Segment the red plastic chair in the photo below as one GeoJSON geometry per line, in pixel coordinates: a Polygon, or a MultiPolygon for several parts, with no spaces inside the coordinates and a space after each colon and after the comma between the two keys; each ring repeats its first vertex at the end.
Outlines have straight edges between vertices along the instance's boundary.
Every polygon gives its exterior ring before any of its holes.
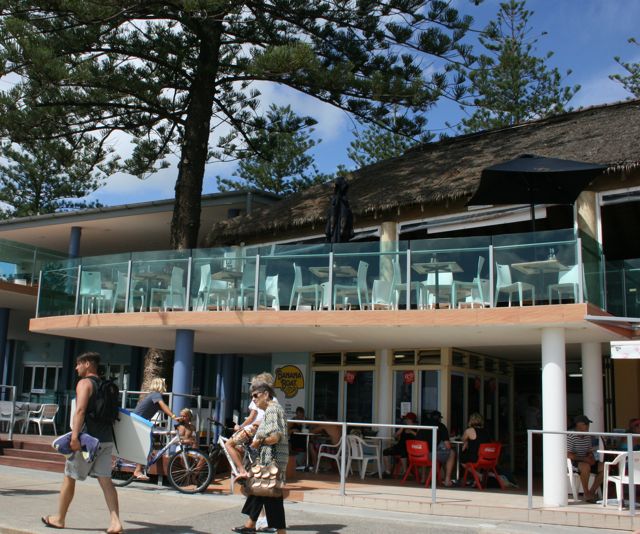
{"type": "MultiPolygon", "coordinates": [[[[425,484],[426,487],[430,486],[432,473],[433,473],[431,456],[429,446],[426,441],[414,440],[407,440],[406,443],[408,458],[408,464],[407,469],[401,483],[404,483],[410,474],[414,475],[418,482],[420,479],[418,471],[418,467],[426,467],[430,468],[429,474],[425,484]]],[[[441,482],[440,470],[436,468],[437,481],[441,482]]]]}
{"type": "Polygon", "coordinates": [[[467,476],[470,471],[475,481],[474,485],[479,489],[485,489],[489,472],[493,473],[501,489],[505,489],[504,484],[496,469],[501,450],[501,443],[495,443],[486,443],[479,446],[478,458],[476,462],[470,462],[463,464],[465,469],[463,480],[463,486],[466,485],[467,476]],[[484,488],[479,476],[482,471],[484,483],[484,488]]]}

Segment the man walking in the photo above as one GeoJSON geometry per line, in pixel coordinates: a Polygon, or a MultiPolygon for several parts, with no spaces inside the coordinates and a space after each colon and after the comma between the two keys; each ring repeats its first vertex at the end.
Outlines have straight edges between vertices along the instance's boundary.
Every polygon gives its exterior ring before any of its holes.
{"type": "Polygon", "coordinates": [[[74,496],[76,480],[85,480],[89,474],[97,478],[104,495],[110,515],[110,523],[106,533],[117,534],[124,530],[119,517],[119,507],[117,494],[111,480],[111,460],[113,444],[112,424],[91,417],[96,411],[96,401],[97,387],[100,382],[97,373],[100,360],[99,353],[87,352],[78,356],[75,368],[79,378],[76,388],[76,408],[73,420],[70,447],[73,451],[81,451],[79,436],[80,432],[86,432],[100,441],[100,447],[94,461],[90,463],[85,461],[82,454],[75,454],[66,462],[57,515],[43,516],[41,521],[48,527],[61,529],[65,527],[66,515],[74,496]]]}

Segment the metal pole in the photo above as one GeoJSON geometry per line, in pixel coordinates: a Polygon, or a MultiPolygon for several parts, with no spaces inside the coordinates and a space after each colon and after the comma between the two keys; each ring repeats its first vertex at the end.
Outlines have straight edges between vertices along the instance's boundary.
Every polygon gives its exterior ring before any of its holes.
{"type": "MultiPolygon", "coordinates": [[[[329,275],[328,279],[327,294],[327,309],[332,311],[333,307],[333,276],[334,254],[332,250],[329,254],[329,269],[328,273],[329,275]]],[[[320,308],[323,308],[322,303],[321,301],[320,308]]],[[[322,294],[321,299],[322,301],[322,294]]]]}
{"type": "MultiPolygon", "coordinates": [[[[629,492],[629,509],[631,517],[636,515],[636,496],[634,476],[635,466],[634,459],[635,453],[633,449],[632,435],[627,433],[627,449],[629,452],[627,470],[628,468],[629,492]]],[[[619,495],[619,498],[623,498],[623,495],[619,495]]]]}
{"type": "Polygon", "coordinates": [[[579,276],[578,281],[578,302],[583,304],[584,300],[584,268],[582,254],[582,241],[579,237],[576,242],[576,256],[578,267],[579,272],[578,273],[579,276]]]}
{"type": "MultiPolygon", "coordinates": [[[[259,291],[260,275],[259,277],[260,269],[260,255],[256,254],[255,274],[254,279],[254,290],[253,307],[253,311],[259,311],[259,291]]],[[[241,304],[241,310],[245,306],[243,301],[241,304]]]]}
{"type": "Polygon", "coordinates": [[[37,300],[36,305],[35,318],[39,318],[39,309],[41,297],[42,279],[42,269],[39,273],[38,279],[38,283],[37,300]]]}
{"type": "MultiPolygon", "coordinates": [[[[131,258],[128,262],[127,271],[127,280],[125,292],[124,313],[129,313],[129,306],[132,284],[132,262],[131,258]]],[[[114,294],[114,304],[115,304],[115,300],[117,296],[114,294]]],[[[141,306],[141,312],[142,310],[142,304],[141,306]]],[[[148,298],[150,299],[150,294],[148,298]]],[[[114,309],[115,311],[115,305],[114,309]]]]}
{"type": "Polygon", "coordinates": [[[436,504],[436,484],[438,464],[437,463],[437,427],[432,427],[432,451],[431,482],[431,488],[432,496],[431,500],[432,504],[436,504]]]}
{"type": "Polygon", "coordinates": [[[490,307],[494,307],[497,303],[495,303],[495,298],[494,291],[495,283],[494,276],[495,278],[494,267],[495,263],[494,262],[494,250],[493,245],[489,245],[489,287],[490,307]]]}
{"type": "Polygon", "coordinates": [[[12,402],[10,421],[9,433],[8,438],[11,441],[13,438],[13,434],[15,419],[15,412],[16,390],[16,386],[9,386],[12,402]]]}
{"type": "Polygon", "coordinates": [[[77,278],[76,285],[75,300],[74,315],[77,315],[78,313],[79,296],[80,290],[81,276],[81,272],[82,266],[78,264],[77,271],[77,278]]]}
{"type": "Polygon", "coordinates": [[[187,272],[187,277],[185,293],[184,311],[189,311],[190,309],[189,303],[191,299],[191,293],[192,271],[192,256],[190,255],[188,259],[187,272]]]}
{"type": "Polygon", "coordinates": [[[406,309],[409,310],[411,309],[411,250],[407,248],[406,257],[407,264],[406,269],[406,309]]]}
{"type": "Polygon", "coordinates": [[[346,485],[346,466],[347,444],[347,426],[346,422],[341,424],[342,429],[341,448],[341,457],[340,462],[341,466],[340,473],[340,486],[339,495],[344,496],[346,495],[345,489],[346,485]]]}
{"type": "Polygon", "coordinates": [[[532,487],[533,483],[532,456],[532,437],[533,431],[529,429],[527,431],[527,489],[528,505],[528,509],[532,509],[532,487]]]}

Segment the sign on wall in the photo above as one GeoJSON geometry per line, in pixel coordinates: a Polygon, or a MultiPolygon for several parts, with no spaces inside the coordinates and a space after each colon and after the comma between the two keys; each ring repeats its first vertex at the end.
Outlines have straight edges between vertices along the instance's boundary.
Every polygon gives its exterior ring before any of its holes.
{"type": "Polygon", "coordinates": [[[611,349],[611,359],[640,359],[640,342],[636,341],[610,341],[611,349]]]}
{"type": "Polygon", "coordinates": [[[299,364],[290,364],[275,368],[274,375],[274,387],[278,400],[283,407],[287,418],[293,417],[298,406],[302,407],[306,410],[305,376],[306,366],[299,364]]]}

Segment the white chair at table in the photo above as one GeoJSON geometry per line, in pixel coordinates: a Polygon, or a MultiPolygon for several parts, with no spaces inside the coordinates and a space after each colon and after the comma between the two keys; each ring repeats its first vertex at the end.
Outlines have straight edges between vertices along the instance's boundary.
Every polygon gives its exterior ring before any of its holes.
{"type": "MultiPolygon", "coordinates": [[[[575,501],[579,501],[579,494],[584,492],[581,481],[580,475],[574,468],[571,460],[567,457],[567,472],[569,487],[575,501]]],[[[596,475],[590,472],[589,479],[589,484],[591,485],[596,476],[596,475]]]]}
{"type": "Polygon", "coordinates": [[[310,298],[313,294],[313,302],[314,309],[318,309],[320,301],[321,285],[316,283],[312,284],[303,285],[302,278],[302,271],[300,266],[293,263],[294,273],[294,278],[290,300],[289,309],[293,309],[293,301],[296,300],[296,309],[299,309],[301,302],[303,302],[306,297],[310,298]]]}
{"type": "Polygon", "coordinates": [[[200,268],[200,280],[196,296],[193,302],[192,306],[194,310],[202,311],[206,311],[208,307],[211,285],[212,280],[211,277],[211,264],[203,264],[200,268]]]}
{"type": "Polygon", "coordinates": [[[11,423],[12,413],[13,410],[13,420],[14,428],[16,423],[23,422],[22,429],[24,433],[24,425],[27,418],[27,411],[19,409],[18,404],[15,405],[15,411],[13,402],[7,401],[0,401],[0,429],[4,429],[5,423],[6,423],[7,430],[11,423]]]}
{"type": "Polygon", "coordinates": [[[153,306],[156,296],[164,297],[162,302],[164,310],[180,308],[185,309],[185,289],[183,285],[184,275],[184,269],[174,266],[171,272],[171,276],[168,288],[152,288],[151,291],[149,305],[153,306]]]}
{"type": "Polygon", "coordinates": [[[375,461],[377,465],[377,471],[379,478],[382,478],[382,472],[378,444],[367,444],[361,437],[354,435],[348,435],[347,440],[348,450],[347,473],[351,473],[351,469],[352,461],[360,461],[360,478],[364,479],[369,461],[375,461]],[[375,449],[375,452],[369,454],[364,452],[365,448],[370,449],[375,449]]]}
{"type": "Polygon", "coordinates": [[[33,423],[37,425],[38,427],[39,434],[42,435],[42,426],[46,424],[52,425],[54,431],[54,435],[57,435],[57,431],[55,423],[55,419],[56,415],[59,410],[59,406],[56,404],[42,404],[38,410],[29,412],[26,423],[26,427],[28,431],[29,424],[33,423]]]}
{"type": "Polygon", "coordinates": [[[279,276],[277,273],[276,275],[266,276],[264,286],[259,289],[259,302],[266,308],[270,308],[274,310],[280,310],[279,293],[279,276]]]}
{"type": "MultiPolygon", "coordinates": [[[[616,489],[616,496],[618,503],[618,510],[621,511],[623,506],[624,496],[621,486],[630,484],[629,479],[628,467],[629,461],[628,462],[629,452],[621,452],[613,461],[604,463],[604,479],[603,486],[604,490],[603,497],[603,506],[606,507],[608,498],[608,483],[613,482],[616,489]],[[613,475],[609,474],[610,468],[615,465],[618,466],[619,475],[613,475]]],[[[640,451],[636,451],[633,455],[634,481],[634,485],[640,485],[640,451]]]]}
{"type": "Polygon", "coordinates": [[[341,465],[342,438],[335,444],[328,444],[324,443],[319,446],[315,470],[316,475],[318,473],[320,462],[323,457],[328,458],[335,461],[339,472],[341,474],[341,465]],[[330,452],[331,449],[335,449],[337,452],[330,452]]]}
{"type": "Polygon", "coordinates": [[[526,291],[530,291],[533,304],[535,304],[535,286],[529,283],[520,281],[516,282],[512,282],[510,266],[506,265],[496,264],[496,280],[495,305],[497,306],[499,300],[499,296],[501,292],[507,293],[509,296],[508,302],[510,308],[512,300],[512,295],[517,292],[519,300],[519,305],[523,307],[523,293],[526,291]]]}
{"type": "Polygon", "coordinates": [[[101,273],[98,271],[82,271],[81,276],[79,292],[81,308],[81,313],[93,313],[95,308],[99,314],[102,310],[104,298],[102,291],[101,273]]]}
{"type": "Polygon", "coordinates": [[[346,284],[334,283],[333,299],[333,308],[336,309],[336,305],[339,297],[342,301],[341,304],[348,304],[348,298],[352,295],[357,296],[359,308],[361,310],[369,307],[369,293],[367,283],[367,275],[369,264],[363,261],[359,261],[357,273],[356,284],[346,284]]]}
{"type": "MultiPolygon", "coordinates": [[[[255,262],[246,262],[244,266],[239,284],[239,298],[236,307],[243,310],[249,306],[253,307],[254,299],[254,294],[256,289],[255,284],[255,262]]],[[[259,284],[262,288],[266,282],[266,265],[261,265],[259,271],[259,284]]]]}
{"type": "Polygon", "coordinates": [[[406,282],[402,282],[402,276],[400,260],[397,258],[392,260],[393,272],[393,297],[395,300],[395,309],[398,309],[399,305],[401,291],[405,293],[408,297],[408,290],[415,290],[416,296],[416,306],[419,307],[419,298],[421,287],[421,283],[417,281],[412,281],[408,289],[406,282]]]}
{"type": "Polygon", "coordinates": [[[438,295],[436,295],[436,272],[428,272],[426,281],[422,282],[419,289],[419,299],[418,304],[420,309],[432,308],[436,303],[442,303],[441,295],[448,297],[448,301],[453,308],[453,273],[449,271],[440,271],[437,273],[438,287],[438,295]]]}
{"type": "Polygon", "coordinates": [[[452,284],[452,307],[459,307],[462,302],[466,304],[471,304],[471,308],[476,304],[480,304],[481,308],[489,305],[489,280],[481,278],[481,274],[485,261],[485,256],[479,256],[478,260],[476,277],[471,282],[454,280],[452,284]],[[460,300],[461,296],[465,300],[460,300]]]}
{"type": "Polygon", "coordinates": [[[579,293],[579,280],[580,266],[576,264],[569,269],[558,272],[558,283],[549,285],[548,290],[548,294],[549,304],[551,304],[554,292],[556,292],[559,302],[561,302],[564,295],[568,295],[573,297],[575,304],[579,301],[578,295],[579,293]]]}

